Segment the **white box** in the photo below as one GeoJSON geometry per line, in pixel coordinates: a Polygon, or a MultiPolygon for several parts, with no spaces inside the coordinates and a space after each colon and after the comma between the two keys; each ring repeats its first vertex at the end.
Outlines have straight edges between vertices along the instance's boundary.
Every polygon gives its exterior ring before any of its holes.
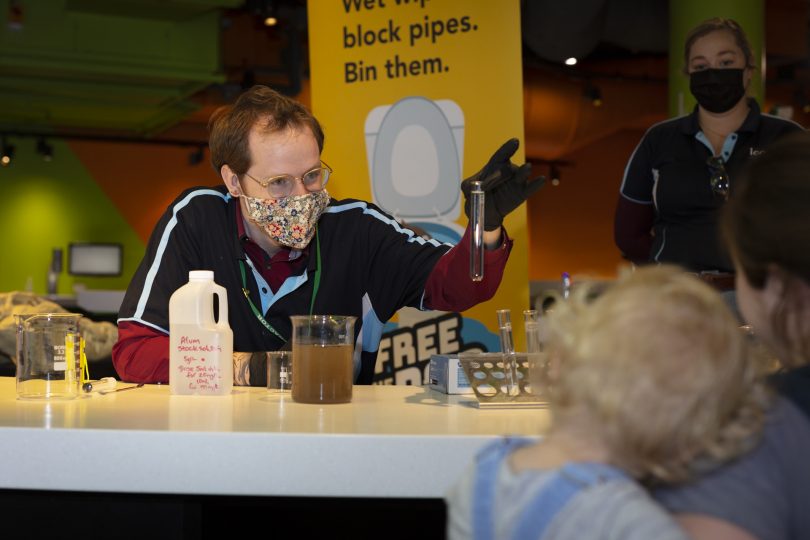
{"type": "Polygon", "coordinates": [[[462,368],[457,355],[431,355],[429,366],[429,386],[434,389],[447,394],[474,394],[473,390],[462,368]]]}

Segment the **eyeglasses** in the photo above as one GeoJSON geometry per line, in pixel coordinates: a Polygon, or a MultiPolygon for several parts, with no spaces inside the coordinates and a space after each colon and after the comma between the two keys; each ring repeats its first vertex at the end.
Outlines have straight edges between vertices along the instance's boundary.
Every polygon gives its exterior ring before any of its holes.
{"type": "Polygon", "coordinates": [[[294,188],[296,181],[300,180],[306,190],[310,192],[317,192],[323,190],[327,183],[333,170],[326,163],[321,162],[322,167],[317,167],[305,173],[301,176],[295,176],[287,174],[270,177],[265,180],[260,180],[247,173],[244,175],[256,182],[267,190],[267,194],[272,198],[284,198],[290,196],[294,188]]]}
{"type": "Polygon", "coordinates": [[[730,187],[730,178],[725,168],[725,164],[722,158],[718,156],[711,156],[707,161],[707,165],[711,171],[711,175],[709,181],[712,192],[726,200],[728,199],[730,187]]]}

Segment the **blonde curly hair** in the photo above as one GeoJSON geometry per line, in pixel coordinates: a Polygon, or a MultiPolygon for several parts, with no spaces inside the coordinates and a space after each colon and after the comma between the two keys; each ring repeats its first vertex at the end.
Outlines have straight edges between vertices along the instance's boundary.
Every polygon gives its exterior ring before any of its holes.
{"type": "Polygon", "coordinates": [[[678,483],[746,451],[755,443],[763,422],[767,396],[762,379],[763,368],[753,354],[747,338],[719,295],[710,287],[678,267],[652,266],[641,268],[616,283],[592,301],[593,291],[586,286],[574,292],[570,301],[558,303],[550,317],[549,353],[557,366],[549,390],[555,425],[586,420],[587,426],[605,444],[613,463],[644,483],[678,483]]]}

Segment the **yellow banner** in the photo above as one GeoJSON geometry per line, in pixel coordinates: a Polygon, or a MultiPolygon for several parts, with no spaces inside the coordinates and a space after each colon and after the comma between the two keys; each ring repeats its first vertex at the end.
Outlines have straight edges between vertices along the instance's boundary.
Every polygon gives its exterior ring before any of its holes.
{"type": "MultiPolygon", "coordinates": [[[[324,159],[336,172],[329,193],[336,198],[358,198],[373,202],[407,224],[420,228],[438,240],[457,244],[467,223],[459,181],[477,172],[501,144],[511,137],[524,139],[519,0],[491,2],[464,2],[457,0],[316,0],[308,3],[312,108],[326,132],[324,159]]],[[[497,297],[460,315],[403,310],[386,326],[377,361],[377,381],[419,384],[427,381],[427,364],[431,354],[451,354],[467,349],[499,351],[496,309],[511,309],[517,347],[523,346],[522,311],[529,306],[525,204],[508,217],[504,225],[515,244],[497,297]]],[[[522,147],[512,160],[523,163],[522,147]]]]}

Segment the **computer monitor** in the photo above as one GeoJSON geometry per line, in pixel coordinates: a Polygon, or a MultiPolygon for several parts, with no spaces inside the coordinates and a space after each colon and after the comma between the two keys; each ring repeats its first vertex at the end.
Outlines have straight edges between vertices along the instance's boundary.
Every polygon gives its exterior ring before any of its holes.
{"type": "Polygon", "coordinates": [[[78,276],[120,276],[122,273],[123,245],[118,243],[70,243],[68,253],[68,274],[78,276]]]}

